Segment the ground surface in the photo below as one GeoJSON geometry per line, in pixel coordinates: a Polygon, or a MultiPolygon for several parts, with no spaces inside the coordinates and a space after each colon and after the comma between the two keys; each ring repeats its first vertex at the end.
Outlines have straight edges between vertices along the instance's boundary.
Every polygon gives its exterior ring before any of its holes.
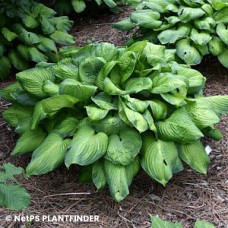
{"type": "MultiPolygon", "coordinates": [[[[21,182],[26,188],[32,196],[32,202],[30,208],[23,212],[26,215],[30,214],[37,215],[59,215],[57,214],[86,215],[94,214],[100,216],[99,223],[84,224],[42,223],[36,223],[31,227],[146,227],[150,227],[149,214],[158,215],[165,219],[174,221],[178,220],[187,227],[192,227],[193,222],[198,218],[207,220],[212,222],[221,228],[228,225],[228,116],[222,117],[222,121],[218,126],[225,136],[220,142],[204,139],[204,145],[208,145],[212,148],[210,168],[207,175],[202,175],[195,172],[188,167],[182,172],[174,177],[165,188],[156,183],[143,173],[139,174],[135,179],[130,189],[130,194],[124,201],[119,204],[115,203],[111,198],[107,189],[98,192],[91,184],[79,184],[77,180],[77,169],[75,168],[68,170],[62,166],[50,174],[44,175],[37,177],[32,177],[28,180],[21,178],[21,182]]],[[[126,39],[126,33],[120,32],[111,28],[111,23],[129,14],[129,9],[125,7],[125,12],[119,15],[104,13],[93,18],[84,17],[76,19],[75,23],[75,27],[72,32],[75,36],[80,46],[92,40],[101,41],[108,41],[119,45],[123,44],[126,39]]],[[[228,71],[212,58],[207,58],[201,65],[197,67],[207,78],[207,83],[205,91],[206,95],[228,94],[228,71]]],[[[0,164],[7,162],[11,162],[16,165],[25,167],[30,159],[29,155],[18,158],[10,157],[9,155],[15,143],[17,137],[13,130],[9,128],[0,116],[0,164]]],[[[22,227],[22,224],[11,222],[5,222],[5,216],[8,214],[12,215],[17,213],[11,212],[0,208],[0,227],[22,227]]],[[[8,105],[0,100],[0,112],[2,112],[8,105]]],[[[1,83],[0,88],[3,88],[15,79],[11,78],[7,82],[1,83]]]]}

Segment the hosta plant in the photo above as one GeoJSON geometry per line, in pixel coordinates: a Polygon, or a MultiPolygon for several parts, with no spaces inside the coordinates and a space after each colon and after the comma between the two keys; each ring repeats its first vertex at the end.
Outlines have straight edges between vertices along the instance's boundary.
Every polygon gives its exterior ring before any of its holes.
{"type": "Polygon", "coordinates": [[[173,174],[183,170],[182,160],[194,169],[205,174],[210,160],[200,140],[204,136],[221,139],[221,132],[214,126],[219,122],[221,114],[228,112],[228,96],[218,96],[206,97],[202,95],[205,79],[200,72],[175,62],[173,52],[162,46],[153,44],[143,40],[127,48],[117,47],[108,43],[104,43],[89,45],[82,48],[74,47],[68,47],[61,49],[60,54],[61,60],[56,64],[40,63],[37,67],[18,73],[16,82],[1,91],[1,97],[13,105],[3,113],[4,119],[13,127],[20,136],[11,155],[21,155],[32,152],[32,158],[26,169],[27,175],[36,175],[48,173],[63,163],[68,167],[76,164],[80,166],[80,177],[81,181],[92,180],[96,187],[100,189],[108,185],[112,196],[117,201],[123,200],[129,193],[129,187],[134,177],[138,172],[141,166],[149,176],[165,186],[173,174]]]}
{"type": "MultiPolygon", "coordinates": [[[[117,1],[115,0],[54,0],[54,3],[52,0],[52,4],[54,8],[60,15],[64,15],[69,14],[73,12],[79,13],[83,12],[86,8],[88,6],[92,6],[96,5],[98,6],[105,5],[109,7],[113,12],[119,12],[120,10],[117,5],[117,2],[126,3],[126,1],[124,0],[117,1]]],[[[44,4],[48,2],[46,1],[42,1],[44,4]]]]}
{"type": "Polygon", "coordinates": [[[0,0],[0,79],[6,77],[10,74],[11,66],[15,67],[19,71],[29,68],[29,62],[41,62],[50,59],[53,61],[58,57],[56,55],[57,51],[56,44],[61,44],[66,45],[75,43],[73,37],[67,33],[70,29],[73,23],[66,16],[58,17],[55,16],[56,12],[42,4],[28,0],[8,0],[10,1],[0,0]]]}
{"type": "Polygon", "coordinates": [[[182,59],[186,64],[195,65],[200,63],[204,55],[211,54],[218,57],[218,59],[222,65],[228,68],[228,15],[228,0],[148,0],[144,1],[138,0],[131,1],[131,3],[136,9],[131,15],[130,17],[114,24],[114,27],[124,30],[130,30],[138,26],[140,27],[129,41],[130,42],[145,39],[155,43],[163,44],[170,48],[175,48],[178,57],[182,59]]]}

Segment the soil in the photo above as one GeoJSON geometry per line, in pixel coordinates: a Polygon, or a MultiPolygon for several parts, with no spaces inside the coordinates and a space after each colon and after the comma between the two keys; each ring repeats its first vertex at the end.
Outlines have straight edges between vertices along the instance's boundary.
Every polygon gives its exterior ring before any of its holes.
{"type": "MultiPolygon", "coordinates": [[[[130,188],[130,194],[124,201],[118,204],[113,201],[107,188],[98,192],[92,184],[78,184],[77,168],[71,168],[68,171],[63,165],[52,173],[26,179],[19,177],[18,179],[31,195],[32,199],[31,207],[23,211],[24,215],[62,215],[66,214],[75,215],[99,215],[99,222],[93,223],[79,223],[75,224],[71,223],[35,222],[31,224],[25,224],[11,221],[10,223],[5,220],[6,215],[22,214],[22,213],[14,212],[0,208],[0,227],[49,227],[144,227],[150,227],[151,225],[149,214],[158,215],[164,219],[172,221],[179,221],[186,227],[193,227],[193,223],[198,219],[203,219],[212,222],[218,227],[223,228],[227,227],[228,221],[228,128],[228,116],[223,116],[218,126],[224,136],[222,140],[218,141],[203,139],[204,146],[208,145],[213,149],[210,155],[211,161],[207,175],[200,174],[194,171],[187,166],[184,171],[174,176],[165,188],[154,181],[142,172],[135,178],[130,188]]],[[[84,16],[75,18],[75,26],[72,31],[77,40],[77,45],[84,45],[92,41],[100,42],[106,41],[122,46],[130,34],[118,31],[112,28],[111,24],[120,19],[128,16],[131,11],[129,8],[124,6],[122,13],[117,15],[109,12],[101,12],[92,17],[84,16]]],[[[203,60],[202,64],[196,67],[207,79],[205,91],[205,95],[213,95],[224,94],[228,95],[228,70],[221,66],[215,58],[208,57],[203,60]]],[[[14,146],[18,136],[14,133],[14,129],[10,128],[0,116],[0,164],[10,162],[18,166],[26,167],[31,157],[28,155],[21,157],[14,157],[10,156],[10,152],[14,146]]],[[[14,81],[13,77],[1,83],[0,88],[2,88],[14,81]]],[[[0,100],[0,113],[10,105],[0,100]]]]}

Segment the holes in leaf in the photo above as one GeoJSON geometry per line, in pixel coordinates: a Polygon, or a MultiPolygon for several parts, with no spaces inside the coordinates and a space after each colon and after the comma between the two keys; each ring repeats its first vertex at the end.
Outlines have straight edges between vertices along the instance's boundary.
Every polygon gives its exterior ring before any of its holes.
{"type": "Polygon", "coordinates": [[[168,165],[166,161],[165,160],[164,158],[163,163],[167,166],[168,165]]]}

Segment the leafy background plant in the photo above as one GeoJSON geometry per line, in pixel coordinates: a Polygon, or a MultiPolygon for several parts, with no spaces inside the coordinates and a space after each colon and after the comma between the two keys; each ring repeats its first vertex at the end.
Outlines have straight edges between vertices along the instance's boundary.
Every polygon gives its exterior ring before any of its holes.
{"type": "Polygon", "coordinates": [[[138,1],[130,1],[135,10],[128,19],[127,18],[114,24],[114,27],[123,30],[131,30],[139,25],[139,29],[137,30],[129,41],[129,43],[139,40],[145,39],[155,43],[167,45],[166,47],[176,49],[177,56],[189,65],[195,65],[200,63],[203,56],[210,54],[218,57],[218,59],[223,66],[228,67],[228,29],[227,31],[228,21],[227,17],[228,13],[228,4],[226,0],[202,0],[198,1],[180,0],[154,0],[138,1]]]}
{"type": "Polygon", "coordinates": [[[147,174],[164,186],[174,174],[183,170],[182,160],[199,172],[206,173],[210,161],[208,156],[199,140],[205,135],[218,140],[222,137],[221,132],[213,126],[218,123],[220,115],[228,112],[228,96],[221,96],[203,97],[202,93],[205,82],[203,75],[185,65],[180,65],[174,61],[174,54],[172,50],[166,50],[164,46],[155,45],[146,41],[140,41],[128,48],[116,47],[108,43],[104,43],[89,45],[82,48],[74,47],[66,47],[61,49],[59,53],[61,60],[56,64],[40,64],[36,67],[17,74],[17,82],[1,91],[1,97],[14,104],[3,113],[3,117],[11,126],[15,127],[20,136],[11,155],[21,155],[32,152],[32,159],[26,169],[27,175],[36,175],[48,173],[63,163],[69,168],[73,163],[81,166],[81,180],[92,180],[97,188],[100,189],[108,185],[113,198],[118,202],[124,199],[129,193],[129,188],[134,176],[139,172],[140,164],[147,174]]]}
{"type": "Polygon", "coordinates": [[[7,163],[0,166],[0,206],[4,207],[11,210],[21,210],[26,208],[30,205],[31,198],[29,194],[26,190],[26,189],[19,185],[18,181],[16,180],[14,176],[22,174],[23,170],[21,167],[16,167],[12,164],[11,163],[7,163]]]}
{"type": "MultiPolygon", "coordinates": [[[[157,216],[154,216],[150,215],[152,223],[151,228],[163,228],[161,227],[170,228],[183,228],[183,226],[179,223],[178,222],[174,223],[167,221],[163,220],[157,216]]],[[[195,223],[193,228],[214,228],[216,227],[212,224],[206,221],[202,220],[197,220],[195,223]]]]}
{"type": "Polygon", "coordinates": [[[56,44],[69,45],[75,42],[74,38],[70,35],[68,33],[73,23],[66,16],[56,17],[56,13],[53,9],[49,8],[42,4],[34,1],[26,0],[10,0],[8,1],[0,0],[0,80],[10,75],[11,69],[12,66],[20,71],[29,68],[31,62],[44,62],[51,60],[52,62],[57,60],[57,49],[56,44]]]}
{"type": "MultiPolygon", "coordinates": [[[[52,0],[51,4],[56,11],[61,15],[68,15],[74,12],[79,13],[83,12],[88,6],[99,6],[103,5],[107,6],[114,12],[119,12],[120,10],[120,9],[117,5],[118,2],[124,4],[126,4],[126,1],[124,0],[117,1],[113,0],[56,0],[53,2],[52,0]]],[[[47,1],[41,1],[45,4],[47,4],[47,1]]]]}

